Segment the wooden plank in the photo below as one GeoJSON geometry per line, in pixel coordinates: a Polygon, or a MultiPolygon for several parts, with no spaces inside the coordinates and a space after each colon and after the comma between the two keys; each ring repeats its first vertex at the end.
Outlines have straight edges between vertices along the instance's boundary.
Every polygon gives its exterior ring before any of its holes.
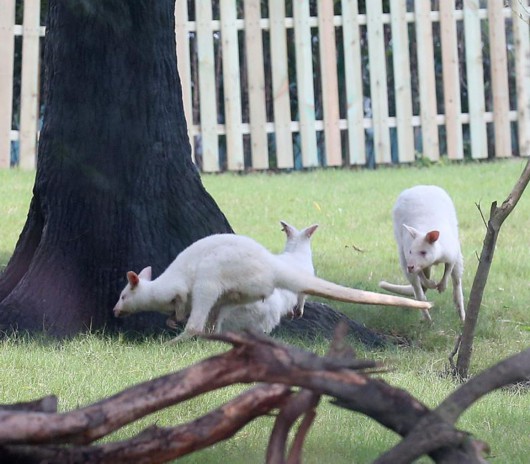
{"type": "Polygon", "coordinates": [[[529,18],[528,13],[524,11],[522,5],[516,0],[512,5],[513,12],[512,16],[515,51],[515,70],[516,76],[517,110],[518,140],[520,156],[530,156],[530,37],[528,23],[529,18]]]}
{"type": "Polygon", "coordinates": [[[485,110],[485,98],[483,76],[481,25],[479,15],[479,0],[466,0],[463,7],[464,13],[464,27],[466,68],[470,125],[471,152],[472,158],[476,159],[487,158],[488,154],[487,149],[487,138],[486,123],[484,118],[485,110]]]}
{"type": "Polygon", "coordinates": [[[509,116],[509,90],[505,22],[503,12],[504,0],[488,0],[489,35],[491,63],[491,84],[493,100],[494,132],[495,142],[495,157],[508,157],[512,155],[511,144],[511,136],[509,116]]]}
{"type": "Polygon", "coordinates": [[[223,78],[225,127],[227,156],[227,164],[228,170],[245,170],[243,143],[241,125],[242,121],[241,102],[240,69],[239,56],[238,33],[236,26],[237,14],[235,2],[225,2],[220,2],[223,78]]]}
{"type": "Polygon", "coordinates": [[[391,152],[388,119],[388,99],[385,44],[382,17],[382,2],[378,1],[366,2],[367,19],[368,41],[368,48],[370,68],[370,92],[373,120],[374,142],[375,159],[376,163],[391,163],[391,152]]]}
{"type": "Polygon", "coordinates": [[[270,34],[271,60],[273,64],[272,69],[273,102],[274,120],[274,127],[276,143],[277,168],[290,168],[294,167],[292,136],[291,127],[291,116],[289,86],[287,42],[287,37],[285,23],[285,4],[284,0],[269,0],[270,34]]]}
{"type": "Polygon", "coordinates": [[[192,159],[195,159],[195,154],[193,114],[192,100],[191,91],[192,85],[190,61],[190,54],[189,35],[187,23],[188,23],[188,2],[183,2],[175,1],[175,25],[176,45],[178,69],[182,91],[182,97],[185,116],[187,123],[188,137],[190,142],[192,159]]]}
{"type": "Polygon", "coordinates": [[[296,75],[298,99],[298,106],[300,126],[300,133],[302,156],[302,163],[305,168],[318,166],[318,156],[316,140],[314,92],[313,81],[312,46],[312,42],[310,24],[310,17],[309,2],[295,1],[293,5],[296,63],[296,75]]]}
{"type": "Polygon", "coordinates": [[[40,61],[39,57],[40,23],[40,0],[26,0],[24,4],[23,27],[22,62],[20,113],[20,161],[19,166],[23,169],[35,169],[36,164],[39,109],[39,69],[40,61]]]}
{"type": "Polygon", "coordinates": [[[342,160],[341,137],[339,125],[340,116],[339,111],[338,77],[337,74],[337,55],[335,39],[334,12],[334,0],[319,0],[318,5],[319,43],[321,77],[323,93],[323,109],[325,152],[326,166],[338,166],[342,165],[342,160]]]}
{"type": "Polygon", "coordinates": [[[457,37],[456,21],[454,17],[455,7],[455,0],[445,0],[439,3],[440,13],[440,24],[442,56],[445,120],[447,153],[449,159],[458,160],[463,158],[463,138],[461,118],[460,82],[457,37]]]}
{"type": "Polygon", "coordinates": [[[406,0],[391,0],[390,4],[392,37],[394,77],[398,146],[398,158],[400,163],[405,162],[413,162],[415,158],[414,135],[412,123],[412,99],[409,46],[408,27],[406,16],[407,11],[406,0]]]}
{"type": "Polygon", "coordinates": [[[438,160],[440,155],[439,150],[439,141],[437,119],[437,105],[436,90],[434,70],[434,54],[432,30],[432,25],[430,16],[431,12],[431,2],[423,0],[415,0],[415,14],[416,40],[418,59],[419,91],[422,141],[422,154],[432,160],[438,160]]]}
{"type": "Polygon", "coordinates": [[[197,46],[199,73],[199,91],[200,119],[202,151],[202,169],[206,172],[220,171],[218,144],[217,121],[216,86],[213,43],[212,20],[212,11],[211,0],[202,0],[196,3],[197,46]]]}
{"type": "Polygon", "coordinates": [[[245,0],[244,5],[245,27],[245,44],[246,48],[249,102],[251,145],[252,169],[266,169],[269,167],[267,134],[265,129],[266,123],[265,88],[263,50],[262,31],[260,23],[261,17],[261,0],[245,0]]]}
{"type": "Polygon", "coordinates": [[[12,124],[13,77],[14,61],[14,34],[15,12],[15,0],[3,0],[2,5],[2,14],[0,14],[0,63],[2,63],[0,69],[0,168],[9,168],[10,164],[10,157],[11,145],[10,136],[12,124]]]}
{"type": "Polygon", "coordinates": [[[345,70],[346,102],[346,113],[348,140],[349,162],[353,165],[364,165],[366,162],[364,117],[362,68],[358,5],[357,0],[342,0],[343,39],[345,70]]]}

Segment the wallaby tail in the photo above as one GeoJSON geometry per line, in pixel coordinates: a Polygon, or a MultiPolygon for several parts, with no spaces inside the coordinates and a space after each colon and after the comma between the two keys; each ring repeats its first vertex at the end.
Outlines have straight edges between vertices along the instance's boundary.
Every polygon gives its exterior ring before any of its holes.
{"type": "Polygon", "coordinates": [[[305,285],[301,291],[306,294],[323,297],[339,301],[377,305],[398,306],[424,310],[433,307],[430,302],[416,300],[384,294],[345,287],[313,276],[303,275],[305,285]]]}
{"type": "Polygon", "coordinates": [[[379,282],[379,287],[390,292],[402,295],[409,296],[415,296],[414,291],[412,285],[408,284],[409,285],[402,285],[394,284],[384,281],[379,282]]]}

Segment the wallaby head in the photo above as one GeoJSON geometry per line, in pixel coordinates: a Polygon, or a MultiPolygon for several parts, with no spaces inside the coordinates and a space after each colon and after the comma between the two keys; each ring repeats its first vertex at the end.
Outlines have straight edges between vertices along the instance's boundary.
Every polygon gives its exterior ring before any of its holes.
{"type": "Polygon", "coordinates": [[[121,293],[118,301],[113,309],[114,317],[124,317],[140,310],[140,306],[143,302],[145,298],[142,298],[143,288],[145,285],[144,281],[151,281],[152,277],[152,271],[151,267],[146,267],[138,274],[132,271],[127,272],[127,277],[128,283],[121,293]]]}
{"type": "Polygon", "coordinates": [[[406,230],[405,234],[410,236],[410,240],[405,240],[402,245],[407,267],[407,271],[412,274],[416,274],[421,271],[431,266],[436,262],[438,256],[437,242],[441,232],[434,230],[425,233],[403,223],[403,226],[406,230]]]}
{"type": "Polygon", "coordinates": [[[287,240],[285,245],[284,252],[290,253],[302,250],[303,251],[310,251],[310,239],[318,227],[318,224],[314,224],[299,231],[299,230],[284,221],[279,221],[282,226],[282,230],[286,235],[287,240]]]}

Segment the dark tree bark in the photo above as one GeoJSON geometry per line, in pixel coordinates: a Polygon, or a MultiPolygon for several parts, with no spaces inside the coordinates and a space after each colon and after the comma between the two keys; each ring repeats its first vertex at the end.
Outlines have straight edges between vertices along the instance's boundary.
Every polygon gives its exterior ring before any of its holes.
{"type": "MultiPolygon", "coordinates": [[[[212,233],[232,231],[227,220],[204,188],[191,158],[177,69],[174,27],[174,0],[130,2],[123,0],[73,2],[50,0],[45,49],[45,118],[40,140],[36,178],[27,220],[13,255],[0,279],[0,329],[45,330],[57,336],[70,335],[89,328],[118,327],[118,322],[112,318],[111,310],[125,281],[125,271],[151,265],[156,276],[189,244],[212,233]]],[[[129,329],[162,326],[162,316],[146,315],[119,322],[129,329]]]]}

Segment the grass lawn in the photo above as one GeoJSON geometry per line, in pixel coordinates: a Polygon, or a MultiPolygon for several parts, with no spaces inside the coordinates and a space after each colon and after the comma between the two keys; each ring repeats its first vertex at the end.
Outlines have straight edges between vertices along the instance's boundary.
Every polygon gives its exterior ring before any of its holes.
{"type": "MultiPolygon", "coordinates": [[[[405,188],[420,183],[439,184],[451,194],[457,210],[465,265],[464,293],[467,300],[485,232],[484,223],[475,204],[480,204],[486,217],[492,201],[503,201],[520,175],[525,162],[512,160],[503,162],[438,165],[427,168],[381,168],[375,171],[359,170],[320,170],[302,173],[232,175],[203,175],[203,182],[226,215],[236,232],[253,237],[275,252],[281,251],[284,240],[279,224],[280,218],[300,228],[317,222],[320,226],[312,239],[314,265],[319,276],[353,287],[377,291],[379,279],[403,282],[393,236],[390,212],[396,197],[405,188]]],[[[170,347],[153,338],[135,342],[116,336],[89,334],[65,342],[22,336],[0,340],[0,403],[21,401],[52,393],[59,395],[61,411],[90,403],[136,383],[182,368],[225,349],[222,344],[198,340],[170,347]]],[[[441,294],[427,293],[436,306],[431,312],[434,322],[432,326],[422,323],[419,314],[412,310],[332,303],[334,307],[371,328],[405,337],[410,345],[373,351],[358,346],[358,356],[380,360],[392,370],[382,377],[393,385],[406,389],[430,407],[434,407],[458,386],[446,376],[447,358],[459,329],[459,321],[451,300],[451,290],[441,294]]],[[[472,373],[477,373],[506,357],[530,346],[530,192],[526,192],[515,210],[502,227],[481,310],[471,368],[472,373]]],[[[305,447],[304,463],[328,463],[332,457],[334,464],[369,462],[398,441],[398,437],[368,418],[331,406],[324,397],[305,447]]],[[[458,426],[490,444],[493,463],[527,463],[530,446],[530,391],[522,389],[506,389],[489,395],[475,404],[458,422],[458,426]]],[[[6,265],[25,221],[30,199],[34,173],[0,170],[0,270],[6,265]]],[[[227,459],[232,463],[262,462],[273,418],[267,417],[256,420],[230,440],[179,460],[186,463],[217,463],[227,459]]],[[[160,425],[173,425],[190,420],[231,398],[245,387],[235,386],[193,400],[148,417],[116,433],[111,439],[124,438],[155,422],[160,425]]],[[[321,353],[326,349],[326,342],[304,343],[307,349],[321,353]]]]}

